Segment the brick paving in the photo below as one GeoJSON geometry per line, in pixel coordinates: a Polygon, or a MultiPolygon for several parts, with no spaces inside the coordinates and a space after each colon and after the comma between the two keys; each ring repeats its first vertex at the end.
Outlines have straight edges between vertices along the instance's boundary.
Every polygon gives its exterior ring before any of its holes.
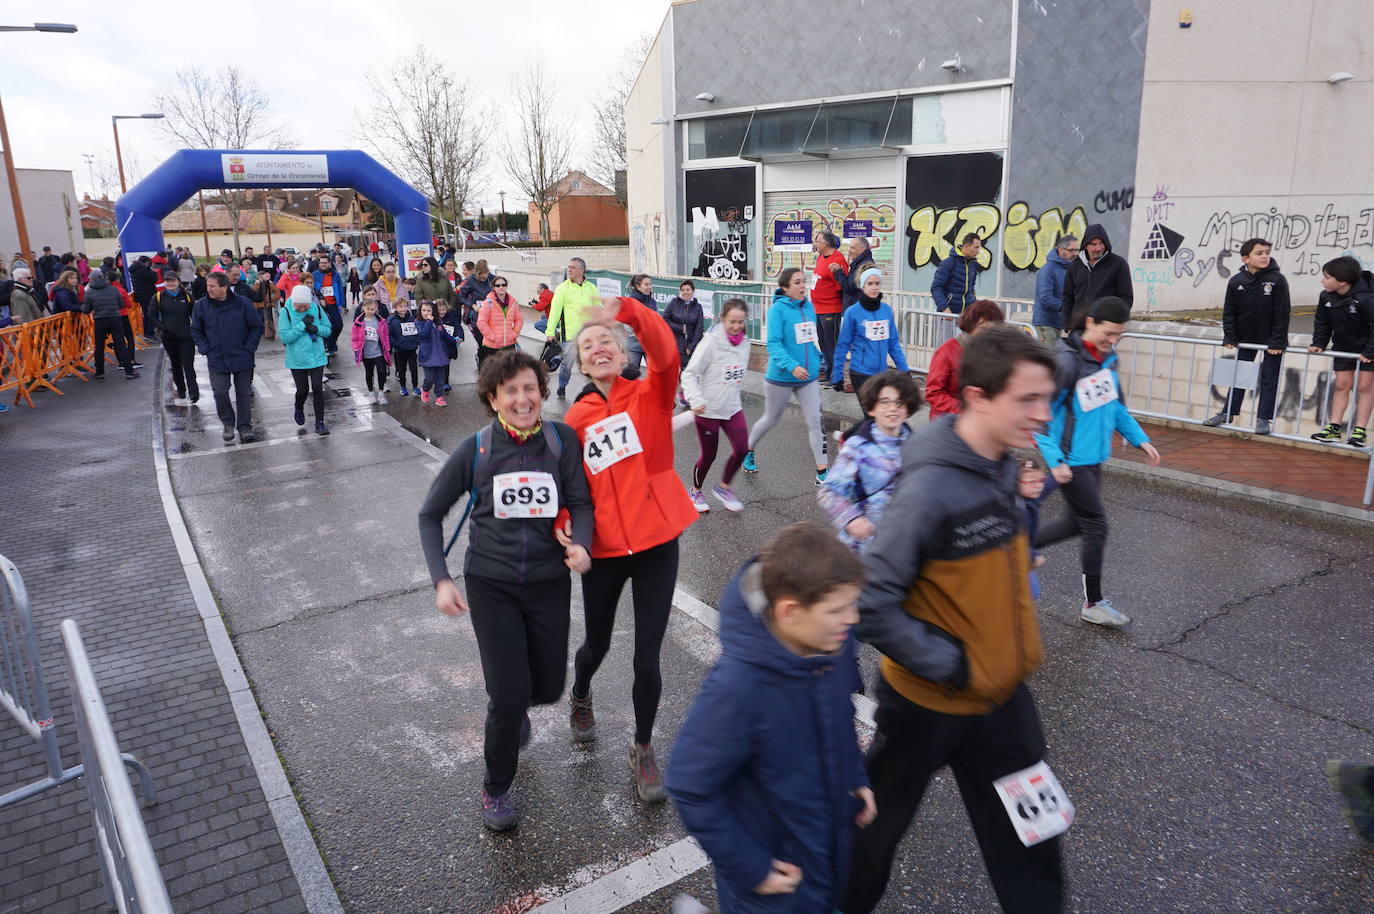
{"type": "MultiPolygon", "coordinates": [[[[1316,450],[1291,446],[1278,441],[1268,442],[1234,435],[1150,424],[1146,430],[1163,458],[1163,467],[1368,511],[1361,502],[1369,465],[1367,457],[1336,452],[1335,447],[1316,450]]],[[[1144,464],[1143,454],[1118,440],[1113,457],[1144,464]]]]}
{"type": "MultiPolygon", "coordinates": [[[[41,395],[38,409],[17,408],[0,417],[0,454],[4,454],[4,485],[0,500],[0,549],[23,574],[34,610],[65,765],[76,765],[79,756],[58,626],[63,617],[78,621],[122,749],[138,756],[154,774],[160,802],[142,813],[176,910],[204,912],[302,912],[306,909],[239,730],[229,698],[177,554],[158,493],[151,446],[154,360],[143,354],[148,367],[140,381],[62,382],[68,396],[41,395]]],[[[0,811],[0,914],[86,912],[105,909],[85,787],[77,781],[0,811]]],[[[0,711],[0,793],[44,777],[40,747],[0,711]]]]}

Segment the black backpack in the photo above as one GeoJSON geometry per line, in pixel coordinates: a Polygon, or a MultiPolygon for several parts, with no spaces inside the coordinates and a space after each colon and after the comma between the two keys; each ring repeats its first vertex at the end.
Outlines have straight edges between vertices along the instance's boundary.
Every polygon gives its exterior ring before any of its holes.
{"type": "Polygon", "coordinates": [[[0,307],[7,308],[11,306],[11,302],[12,294],[15,284],[14,280],[10,279],[0,280],[0,307]]]}

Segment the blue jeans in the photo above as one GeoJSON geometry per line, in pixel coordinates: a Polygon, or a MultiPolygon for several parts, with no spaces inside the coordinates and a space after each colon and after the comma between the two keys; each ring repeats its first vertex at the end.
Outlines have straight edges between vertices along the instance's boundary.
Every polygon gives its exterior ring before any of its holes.
{"type": "Polygon", "coordinates": [[[576,340],[569,340],[562,343],[563,360],[559,370],[559,377],[558,386],[559,390],[564,390],[567,386],[570,379],[576,353],[576,340]]]}

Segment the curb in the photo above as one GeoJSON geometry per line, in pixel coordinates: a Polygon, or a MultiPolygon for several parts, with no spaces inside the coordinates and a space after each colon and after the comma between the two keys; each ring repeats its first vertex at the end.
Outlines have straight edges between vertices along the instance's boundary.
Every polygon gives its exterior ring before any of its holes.
{"type": "Polygon", "coordinates": [[[293,873],[310,914],[343,914],[343,907],[276,750],[201,565],[172,488],[164,442],[164,417],[161,405],[165,359],[159,349],[159,361],[154,377],[154,405],[152,423],[154,463],[159,494],[177,552],[218,666],[248,752],[293,873]]]}

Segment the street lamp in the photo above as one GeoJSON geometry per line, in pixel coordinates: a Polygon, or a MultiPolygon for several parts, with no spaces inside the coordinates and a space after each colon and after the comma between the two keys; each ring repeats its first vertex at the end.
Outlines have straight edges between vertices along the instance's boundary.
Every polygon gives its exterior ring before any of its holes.
{"type": "MultiPolygon", "coordinates": [[[[14,161],[13,151],[9,140],[2,103],[0,106],[0,145],[3,145],[7,180],[9,185],[20,248],[23,257],[28,258],[30,251],[25,219],[22,206],[14,161]]],[[[51,23],[35,23],[31,26],[0,26],[0,32],[45,32],[74,33],[78,30],[74,24],[51,23]]]]}
{"type": "Polygon", "coordinates": [[[147,113],[139,115],[118,115],[112,116],[112,124],[114,135],[118,168],[121,186],[121,194],[126,193],[127,189],[122,161],[122,156],[119,138],[117,121],[121,119],[161,119],[166,116],[161,113],[147,113]]]}

